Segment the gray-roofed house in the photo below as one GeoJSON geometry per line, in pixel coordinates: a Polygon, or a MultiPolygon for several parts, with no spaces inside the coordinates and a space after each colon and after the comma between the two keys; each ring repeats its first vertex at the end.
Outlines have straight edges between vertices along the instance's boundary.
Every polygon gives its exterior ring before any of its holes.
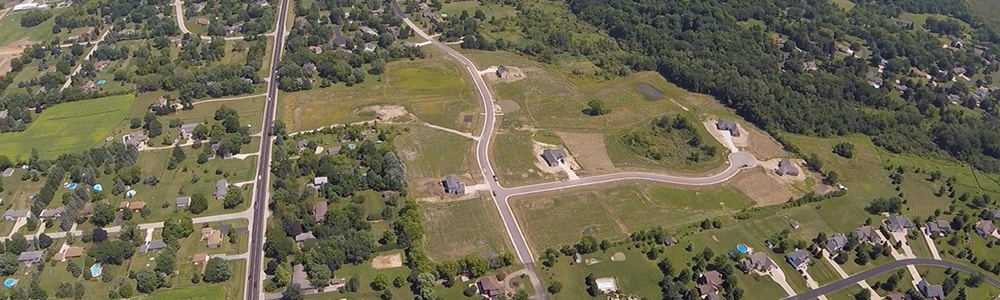
{"type": "Polygon", "coordinates": [[[366,26],[361,26],[357,29],[362,32],[366,34],[374,35],[378,35],[378,31],[366,26]]]}
{"type": "Polygon", "coordinates": [[[716,123],[716,128],[719,130],[729,131],[731,136],[735,137],[739,137],[741,133],[740,132],[737,123],[733,121],[729,120],[718,120],[716,123]]]}
{"type": "Polygon", "coordinates": [[[213,194],[216,198],[217,199],[224,199],[228,191],[229,186],[228,185],[228,181],[225,179],[221,179],[217,181],[216,186],[215,192],[213,194]]]}
{"type": "Polygon", "coordinates": [[[219,231],[222,236],[228,236],[229,233],[232,229],[232,225],[230,224],[225,224],[221,226],[220,225],[219,231]]]}
{"type": "Polygon", "coordinates": [[[505,74],[509,71],[508,70],[505,66],[501,65],[497,67],[496,71],[496,75],[498,78],[502,78],[504,74],[505,74]]]}
{"type": "Polygon", "coordinates": [[[789,159],[785,158],[779,161],[777,169],[775,171],[777,175],[782,176],[786,175],[791,176],[799,176],[799,168],[789,159]]]}
{"type": "Polygon", "coordinates": [[[305,232],[297,235],[294,238],[295,241],[300,243],[306,241],[306,240],[315,239],[315,236],[310,232],[305,232]]]}
{"type": "Polygon", "coordinates": [[[955,76],[960,76],[964,75],[967,71],[966,68],[962,67],[956,67],[952,70],[955,76]]]}
{"type": "Polygon", "coordinates": [[[124,143],[128,145],[132,145],[137,147],[145,143],[149,138],[140,130],[138,131],[132,132],[128,134],[123,137],[124,143]]]}
{"type": "Polygon", "coordinates": [[[156,100],[154,102],[151,106],[153,108],[160,108],[165,107],[169,104],[169,100],[164,97],[161,96],[156,100]]]}
{"type": "Polygon", "coordinates": [[[4,109],[6,110],[0,110],[0,119],[5,119],[8,115],[8,110],[4,109]]]}
{"type": "Polygon", "coordinates": [[[296,145],[296,148],[298,152],[301,152],[307,149],[308,147],[308,141],[304,140],[299,140],[296,145]]]}
{"type": "Polygon", "coordinates": [[[364,51],[369,52],[373,52],[377,49],[377,45],[373,43],[369,42],[368,42],[364,44],[364,51]]]}
{"type": "Polygon", "coordinates": [[[328,183],[329,181],[328,177],[324,176],[320,177],[315,177],[311,182],[307,184],[307,187],[309,187],[313,189],[318,191],[324,185],[328,183]]]}
{"type": "Polygon", "coordinates": [[[886,228],[891,232],[903,232],[914,227],[913,223],[906,217],[901,215],[893,214],[888,217],[886,221],[886,228]]]}
{"type": "Polygon", "coordinates": [[[167,244],[162,240],[153,240],[140,246],[138,253],[141,254],[146,254],[144,253],[160,250],[166,248],[167,244]]]}
{"type": "Polygon", "coordinates": [[[760,273],[764,273],[768,272],[775,267],[773,262],[766,254],[762,253],[755,253],[751,255],[740,261],[740,265],[743,270],[747,272],[755,271],[760,273]]]}
{"type": "Polygon", "coordinates": [[[803,63],[803,70],[806,71],[813,71],[818,70],[818,67],[815,61],[809,61],[803,63]]]}
{"type": "Polygon", "coordinates": [[[456,175],[450,174],[445,177],[444,184],[445,192],[448,193],[462,195],[460,194],[465,194],[465,185],[460,181],[456,175]]]}
{"type": "Polygon", "coordinates": [[[318,201],[313,207],[313,212],[312,210],[314,220],[315,222],[319,222],[323,220],[328,211],[328,203],[325,201],[318,201]]]}
{"type": "Polygon", "coordinates": [[[18,262],[20,262],[29,265],[35,263],[40,262],[43,256],[44,251],[26,251],[19,254],[18,258],[18,262]]]}
{"type": "Polygon", "coordinates": [[[942,220],[935,220],[930,222],[926,223],[926,232],[924,233],[931,234],[937,234],[942,235],[950,230],[950,223],[946,221],[942,220]]]}
{"type": "Polygon", "coordinates": [[[945,296],[942,285],[938,285],[930,284],[925,280],[921,280],[917,285],[918,290],[927,298],[936,299],[944,299],[945,296]]]}
{"type": "Polygon", "coordinates": [[[1000,220],[1000,209],[993,209],[995,210],[991,210],[990,213],[992,216],[993,220],[1000,220]]]}
{"type": "Polygon", "coordinates": [[[991,220],[981,220],[976,223],[975,231],[982,236],[988,236],[993,234],[998,230],[991,220]]]}
{"type": "Polygon", "coordinates": [[[809,257],[809,252],[800,249],[791,252],[786,255],[786,261],[796,269],[802,269],[806,267],[810,262],[809,257]]]}
{"type": "Polygon", "coordinates": [[[880,237],[872,226],[863,226],[854,230],[852,234],[858,242],[865,242],[874,244],[882,241],[880,237]]]}
{"type": "Polygon", "coordinates": [[[342,148],[343,147],[337,146],[330,146],[332,147],[327,147],[327,153],[328,155],[332,155],[339,154],[339,153],[342,148]]]}
{"type": "Polygon", "coordinates": [[[548,166],[553,167],[559,166],[559,164],[563,162],[563,159],[566,155],[564,149],[544,149],[542,155],[542,157],[548,165],[548,166]]]}
{"type": "Polygon", "coordinates": [[[192,197],[186,196],[183,197],[179,197],[175,199],[175,207],[181,208],[182,207],[188,207],[190,203],[192,197]]]}
{"type": "Polygon", "coordinates": [[[831,254],[839,252],[847,243],[847,238],[842,234],[837,233],[827,240],[826,250],[831,254]]]}
{"type": "Polygon", "coordinates": [[[5,177],[11,177],[13,174],[15,170],[12,168],[7,168],[2,172],[2,176],[5,177]]]}
{"type": "Polygon", "coordinates": [[[16,210],[8,209],[3,215],[3,220],[8,221],[15,221],[21,219],[27,218],[31,216],[31,212],[28,210],[16,210]]]}
{"type": "Polygon", "coordinates": [[[189,124],[185,124],[181,125],[180,129],[181,137],[185,139],[189,139],[193,137],[193,132],[197,126],[201,123],[187,123],[189,124]]]}
{"type": "Polygon", "coordinates": [[[906,300],[905,296],[903,294],[894,292],[888,295],[883,299],[885,300],[906,300]]]}
{"type": "Polygon", "coordinates": [[[66,208],[64,207],[58,207],[56,208],[50,209],[46,209],[39,213],[39,218],[47,219],[48,218],[57,218],[61,216],[63,212],[65,212],[66,208]]]}

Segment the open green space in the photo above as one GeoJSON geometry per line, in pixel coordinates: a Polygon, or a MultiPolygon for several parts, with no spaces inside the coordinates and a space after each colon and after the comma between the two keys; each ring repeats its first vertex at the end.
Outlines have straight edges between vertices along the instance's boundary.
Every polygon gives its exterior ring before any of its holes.
{"type": "Polygon", "coordinates": [[[476,10],[480,10],[484,12],[486,16],[486,19],[508,17],[516,15],[516,10],[514,6],[484,5],[479,1],[454,1],[456,2],[445,3],[442,7],[441,12],[450,16],[459,16],[463,11],[467,11],[472,16],[476,10]]]}
{"type": "MultiPolygon", "coordinates": [[[[400,135],[394,141],[402,160],[406,166],[411,183],[421,184],[426,180],[433,180],[435,184],[448,174],[461,174],[470,172],[469,164],[474,160],[468,157],[472,152],[474,141],[468,138],[447,132],[422,126],[409,126],[407,134],[400,135]]],[[[416,192],[424,191],[423,186],[410,185],[416,192]]]]}
{"type": "MultiPolygon", "coordinates": [[[[865,281],[880,295],[887,295],[893,292],[898,292],[903,293],[908,290],[913,288],[911,283],[913,280],[911,275],[905,268],[901,268],[892,271],[877,275],[865,281]],[[886,283],[890,277],[897,273],[901,274],[895,288],[888,291],[886,283]]],[[[856,293],[855,289],[847,289],[848,291],[852,291],[852,293],[856,293]]]]}
{"type": "Polygon", "coordinates": [[[369,76],[363,83],[348,87],[340,84],[325,88],[315,88],[311,90],[283,94],[278,98],[284,101],[282,115],[289,132],[313,129],[330,125],[370,120],[374,119],[369,107],[379,105],[396,105],[404,107],[421,121],[458,130],[471,131],[471,124],[463,122],[463,115],[479,115],[479,106],[472,83],[460,65],[441,53],[428,49],[429,58],[410,61],[396,61],[387,64],[385,74],[381,76],[369,76]]]}
{"type": "MultiPolygon", "coordinates": [[[[316,300],[325,299],[339,299],[343,298],[354,299],[376,299],[380,296],[381,292],[374,291],[370,286],[377,275],[382,274],[386,275],[390,282],[398,278],[402,278],[405,280],[410,273],[409,269],[405,267],[400,267],[385,269],[374,269],[370,263],[355,265],[348,264],[341,267],[333,272],[333,277],[338,279],[347,280],[356,274],[359,278],[359,287],[357,292],[346,292],[334,291],[308,295],[304,298],[316,300]]],[[[410,289],[410,285],[408,283],[398,289],[391,285],[389,287],[395,299],[412,299],[413,293],[410,289]]],[[[390,252],[375,253],[374,256],[382,255],[392,253],[400,253],[400,251],[388,251],[390,252]]],[[[459,295],[464,287],[458,287],[459,295]]]]}
{"type": "Polygon", "coordinates": [[[477,197],[467,200],[437,203],[427,202],[420,204],[420,211],[427,227],[426,242],[426,249],[431,258],[438,261],[448,259],[458,259],[470,254],[479,254],[485,257],[493,257],[507,252],[508,246],[508,239],[498,212],[491,198],[485,197],[477,197]]]}
{"type": "Polygon", "coordinates": [[[629,233],[658,226],[673,230],[708,219],[729,216],[734,212],[753,205],[752,201],[732,188],[726,187],[706,189],[673,188],[641,182],[632,182],[627,184],[597,186],[583,190],[514,198],[511,204],[529,241],[536,253],[546,248],[575,243],[584,235],[592,235],[599,239],[620,240],[626,238],[629,233]]]}
{"type": "MultiPolygon", "coordinates": [[[[596,259],[602,262],[591,265],[584,263],[574,263],[572,257],[562,256],[553,268],[542,268],[543,281],[547,284],[556,281],[562,283],[564,287],[560,293],[552,295],[552,299],[581,299],[590,298],[586,290],[587,286],[584,283],[584,278],[592,273],[597,278],[611,277],[615,278],[619,290],[630,295],[635,295],[646,298],[657,298],[661,293],[657,284],[664,277],[656,265],[657,261],[651,261],[641,252],[636,249],[628,250],[617,247],[607,251],[600,251],[582,256],[584,260],[591,259],[596,259]],[[624,253],[626,258],[624,261],[611,261],[610,256],[619,251],[624,253]]],[[[672,262],[678,268],[683,268],[683,261],[672,262]]],[[[684,251],[678,247],[668,251],[684,251]]]]}
{"type": "Polygon", "coordinates": [[[27,12],[11,12],[0,21],[0,46],[6,46],[18,41],[26,44],[39,43],[47,43],[51,41],[55,38],[58,38],[60,43],[65,42],[67,37],[85,32],[86,28],[77,28],[73,30],[63,29],[59,34],[53,34],[52,29],[55,24],[55,17],[67,10],[64,8],[50,9],[52,17],[35,26],[26,28],[21,25],[21,19],[27,12]]]}
{"type": "Polygon", "coordinates": [[[812,264],[808,268],[808,272],[817,283],[821,286],[832,283],[838,281],[842,279],[833,267],[825,260],[821,258],[817,259],[813,258],[812,264]]]}
{"type": "Polygon", "coordinates": [[[44,157],[52,158],[65,153],[76,153],[97,145],[111,130],[115,125],[122,121],[131,108],[135,98],[131,95],[122,95],[60,104],[46,110],[40,115],[35,115],[35,120],[29,125],[25,131],[0,134],[0,155],[5,155],[14,159],[26,159],[33,149],[37,149],[40,155],[44,157]]]}

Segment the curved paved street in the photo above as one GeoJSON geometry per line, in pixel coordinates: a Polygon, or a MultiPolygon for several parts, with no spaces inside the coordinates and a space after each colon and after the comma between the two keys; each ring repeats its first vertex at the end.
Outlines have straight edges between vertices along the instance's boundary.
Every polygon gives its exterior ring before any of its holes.
{"type": "MultiPolygon", "coordinates": [[[[981,272],[981,270],[949,261],[931,259],[913,258],[896,260],[891,262],[862,272],[841,280],[798,295],[785,298],[785,300],[805,300],[814,299],[821,295],[827,294],[854,285],[858,282],[899,268],[910,266],[934,266],[948,268],[952,268],[967,273],[981,272]]],[[[1000,280],[990,276],[984,276],[985,281],[990,284],[1000,288],[1000,280]]]]}

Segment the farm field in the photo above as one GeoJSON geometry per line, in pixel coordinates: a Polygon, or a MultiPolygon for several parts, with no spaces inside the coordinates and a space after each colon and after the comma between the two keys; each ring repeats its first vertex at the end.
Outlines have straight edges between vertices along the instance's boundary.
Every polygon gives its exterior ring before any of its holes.
{"type": "Polygon", "coordinates": [[[479,114],[479,102],[476,100],[473,87],[466,74],[457,63],[434,50],[428,50],[428,58],[411,61],[396,61],[387,64],[385,74],[380,76],[369,76],[363,83],[348,87],[340,84],[327,88],[316,88],[307,91],[284,93],[278,97],[284,102],[280,113],[290,132],[313,129],[330,125],[372,120],[376,115],[366,108],[379,105],[396,105],[404,107],[421,121],[436,125],[468,132],[472,130],[472,123],[465,123],[462,116],[479,114]]]}
{"type": "Polygon", "coordinates": [[[26,159],[33,149],[37,149],[40,155],[49,159],[65,153],[76,153],[94,146],[110,133],[111,129],[117,124],[123,120],[133,105],[135,97],[131,95],[122,95],[60,104],[46,110],[40,115],[34,115],[35,119],[24,132],[13,132],[0,135],[0,155],[5,155],[13,159],[26,159]]]}
{"type": "Polygon", "coordinates": [[[470,254],[479,254],[485,257],[493,257],[509,251],[507,235],[492,199],[484,196],[465,200],[438,203],[430,202],[424,202],[419,205],[422,216],[427,227],[426,244],[428,255],[435,260],[458,259],[470,254]]]}

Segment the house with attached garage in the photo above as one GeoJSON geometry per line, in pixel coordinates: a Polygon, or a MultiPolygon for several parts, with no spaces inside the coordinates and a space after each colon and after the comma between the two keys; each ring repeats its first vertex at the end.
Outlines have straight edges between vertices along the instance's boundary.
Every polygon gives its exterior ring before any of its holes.
{"type": "Polygon", "coordinates": [[[981,220],[976,223],[975,230],[979,235],[984,236],[988,236],[993,235],[998,230],[991,220],[981,220]]]}
{"type": "Polygon", "coordinates": [[[728,131],[732,137],[739,137],[741,134],[739,129],[737,123],[731,120],[718,120],[716,123],[716,128],[719,130],[728,131]]]}
{"type": "Polygon", "coordinates": [[[866,243],[877,244],[883,242],[880,236],[872,226],[863,226],[854,230],[852,234],[859,243],[866,243]]]}
{"type": "Polygon", "coordinates": [[[563,160],[566,155],[565,151],[562,149],[544,149],[542,155],[542,157],[549,167],[556,167],[563,163],[563,160]]]}
{"type": "Polygon", "coordinates": [[[766,254],[762,253],[755,253],[748,256],[740,261],[740,267],[746,272],[756,272],[760,274],[768,273],[771,269],[775,267],[774,263],[766,254]]]}
{"type": "Polygon", "coordinates": [[[460,181],[456,175],[452,174],[447,175],[443,181],[444,189],[446,193],[454,194],[459,195],[465,194],[465,185],[460,181]]]}
{"type": "Polygon", "coordinates": [[[809,252],[800,249],[791,252],[786,255],[786,260],[793,268],[798,269],[804,269],[809,265],[810,261],[809,256],[809,252]]]}
{"type": "Polygon", "coordinates": [[[777,175],[782,176],[786,175],[791,176],[799,176],[799,170],[797,166],[789,159],[786,158],[779,161],[777,169],[775,171],[777,175]]]}
{"type": "Polygon", "coordinates": [[[213,194],[216,198],[217,199],[221,199],[225,198],[225,197],[228,192],[228,181],[225,179],[221,179],[217,181],[216,186],[215,192],[213,194]]]}
{"type": "Polygon", "coordinates": [[[887,229],[891,232],[904,232],[914,227],[914,224],[906,217],[901,215],[895,214],[891,214],[885,222],[887,229]]]}
{"type": "Polygon", "coordinates": [[[838,233],[829,238],[826,245],[825,249],[832,255],[839,252],[846,246],[848,241],[845,235],[838,233]]]}

